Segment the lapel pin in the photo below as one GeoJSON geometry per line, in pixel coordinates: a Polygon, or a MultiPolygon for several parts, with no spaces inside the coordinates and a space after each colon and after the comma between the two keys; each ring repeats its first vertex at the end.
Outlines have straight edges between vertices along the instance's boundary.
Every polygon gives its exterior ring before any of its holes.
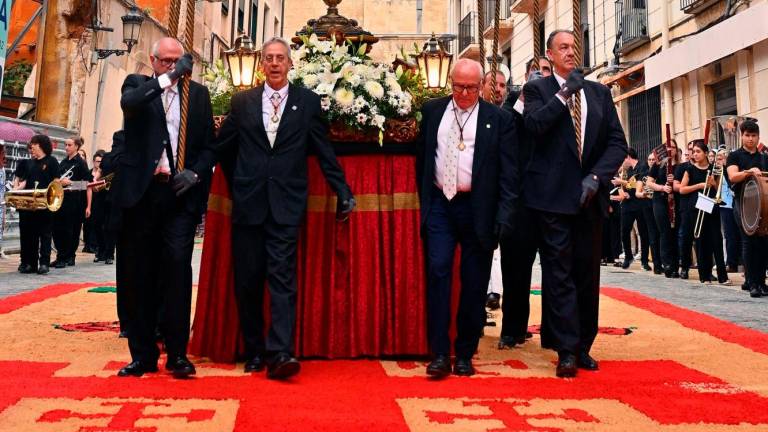
{"type": "Polygon", "coordinates": [[[292,108],[292,110],[296,111],[297,110],[297,106],[293,105],[292,108]]]}
{"type": "Polygon", "coordinates": [[[491,125],[490,124],[486,124],[486,128],[489,129],[491,128],[491,125]]]}

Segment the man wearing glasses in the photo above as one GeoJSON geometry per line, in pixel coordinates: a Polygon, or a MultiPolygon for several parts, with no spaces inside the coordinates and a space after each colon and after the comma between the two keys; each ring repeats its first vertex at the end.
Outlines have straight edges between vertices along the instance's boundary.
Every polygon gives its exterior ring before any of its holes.
{"type": "Polygon", "coordinates": [[[427,302],[429,343],[434,358],[427,368],[427,375],[437,379],[451,374],[451,344],[449,333],[453,258],[457,244],[461,244],[461,290],[459,307],[456,319],[457,335],[454,346],[456,358],[453,374],[467,376],[475,374],[471,359],[477,348],[485,321],[485,300],[490,274],[493,252],[501,238],[511,231],[517,176],[516,152],[517,138],[511,114],[479,98],[483,76],[481,64],[468,59],[460,59],[451,73],[453,95],[428,101],[422,108],[423,119],[418,143],[417,176],[421,208],[421,229],[427,257],[427,302]]]}
{"type": "Polygon", "coordinates": [[[124,115],[124,141],[117,159],[116,174],[111,187],[113,205],[119,208],[122,220],[117,237],[117,282],[119,291],[125,293],[128,312],[126,323],[132,362],[118,372],[118,376],[140,376],[147,372],[156,372],[159,353],[155,338],[159,310],[163,310],[162,327],[168,359],[165,368],[179,379],[195,374],[195,369],[186,356],[189,334],[192,276],[191,262],[195,229],[206,207],[211,170],[188,169],[196,164],[203,149],[212,145],[214,129],[209,93],[204,86],[190,81],[188,95],[183,94],[181,80],[192,73],[192,58],[175,38],[163,38],[154,43],[150,59],[154,73],[152,77],[136,74],[127,76],[122,87],[121,107],[124,115]],[[180,131],[181,108],[187,96],[189,100],[187,131],[180,131]]]}

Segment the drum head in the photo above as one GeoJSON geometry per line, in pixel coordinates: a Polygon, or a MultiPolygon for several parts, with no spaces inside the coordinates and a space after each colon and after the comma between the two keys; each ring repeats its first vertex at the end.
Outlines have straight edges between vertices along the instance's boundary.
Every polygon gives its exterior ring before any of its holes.
{"type": "Polygon", "coordinates": [[[747,235],[753,235],[757,232],[760,223],[761,205],[761,190],[757,180],[753,176],[745,182],[742,192],[741,203],[741,215],[742,227],[747,235]]]}

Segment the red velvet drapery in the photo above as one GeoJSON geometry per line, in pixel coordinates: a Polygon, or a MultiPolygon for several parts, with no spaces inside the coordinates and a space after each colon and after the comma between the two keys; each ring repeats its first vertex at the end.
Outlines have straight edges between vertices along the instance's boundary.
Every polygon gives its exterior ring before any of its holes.
{"type": "MultiPolygon", "coordinates": [[[[419,229],[419,209],[413,156],[376,154],[337,157],[358,202],[357,209],[346,222],[336,222],[336,197],[327,185],[315,158],[310,158],[308,212],[298,247],[297,280],[298,286],[296,354],[303,357],[323,357],[328,358],[393,355],[422,355],[427,353],[424,265],[419,229]]],[[[206,229],[190,353],[222,362],[235,360],[239,340],[238,321],[233,289],[229,190],[221,170],[216,169],[206,219],[206,229]]]]}

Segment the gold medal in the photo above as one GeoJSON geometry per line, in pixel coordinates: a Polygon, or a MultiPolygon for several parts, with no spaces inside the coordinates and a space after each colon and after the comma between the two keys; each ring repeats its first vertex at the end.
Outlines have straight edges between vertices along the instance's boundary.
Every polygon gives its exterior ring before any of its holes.
{"type": "Polygon", "coordinates": [[[271,121],[274,123],[278,123],[280,119],[279,118],[276,113],[271,117],[271,121]]]}
{"type": "Polygon", "coordinates": [[[458,148],[460,151],[464,151],[466,147],[463,140],[460,140],[459,145],[458,143],[458,148]]]}

